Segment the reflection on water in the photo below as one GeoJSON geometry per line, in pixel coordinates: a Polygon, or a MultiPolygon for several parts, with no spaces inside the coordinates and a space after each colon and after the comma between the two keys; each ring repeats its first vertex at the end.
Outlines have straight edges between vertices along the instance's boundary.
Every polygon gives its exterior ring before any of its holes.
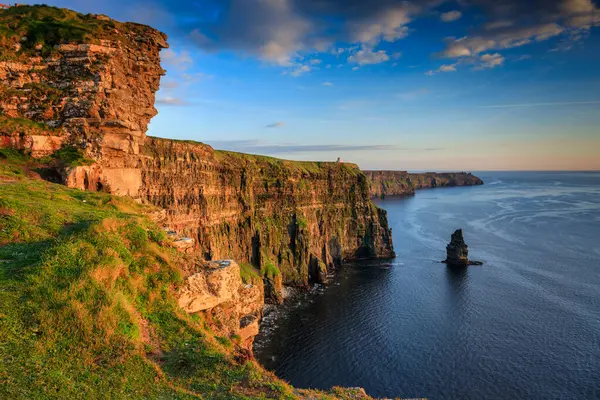
{"type": "Polygon", "coordinates": [[[600,174],[558,174],[502,173],[481,176],[487,184],[482,187],[426,190],[409,199],[389,199],[378,203],[387,210],[398,258],[390,262],[366,262],[347,265],[328,288],[319,287],[287,304],[279,318],[268,318],[258,339],[254,348],[259,361],[295,386],[327,389],[334,385],[363,387],[374,397],[427,397],[431,399],[600,399],[600,295],[600,255],[598,251],[600,240],[600,174]],[[463,228],[471,257],[485,261],[485,266],[454,268],[441,264],[450,235],[456,228],[463,228]]]}

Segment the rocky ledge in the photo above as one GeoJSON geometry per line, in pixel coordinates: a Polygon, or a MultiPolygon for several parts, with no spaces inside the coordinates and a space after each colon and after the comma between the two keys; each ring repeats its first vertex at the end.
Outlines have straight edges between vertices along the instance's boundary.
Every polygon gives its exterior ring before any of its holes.
{"type": "Polygon", "coordinates": [[[478,177],[470,173],[465,172],[443,173],[428,172],[426,173],[409,173],[406,171],[363,171],[369,180],[370,193],[371,197],[401,196],[414,195],[416,190],[440,187],[469,186],[483,185],[484,182],[478,177]]]}

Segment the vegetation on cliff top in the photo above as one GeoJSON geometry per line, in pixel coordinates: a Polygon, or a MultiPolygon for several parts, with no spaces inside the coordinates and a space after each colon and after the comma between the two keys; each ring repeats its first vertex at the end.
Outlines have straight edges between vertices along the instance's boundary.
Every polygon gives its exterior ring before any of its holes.
{"type": "Polygon", "coordinates": [[[17,136],[21,135],[23,136],[40,135],[44,136],[50,134],[60,134],[60,131],[49,127],[46,124],[23,118],[16,118],[8,117],[4,115],[0,115],[0,136],[4,135],[9,136],[17,136]]]}
{"type": "Polygon", "coordinates": [[[33,171],[36,163],[16,151],[2,149],[0,160],[0,361],[0,398],[200,398],[223,399],[308,398],[323,399],[366,398],[355,390],[335,389],[330,393],[296,390],[264,370],[257,363],[239,357],[230,339],[215,337],[201,318],[188,315],[178,308],[174,294],[183,277],[183,266],[191,261],[170,247],[160,229],[147,216],[153,209],[130,200],[101,193],[84,192],[40,180],[33,171]]]}
{"type": "MultiPolygon", "coordinates": [[[[101,40],[127,40],[123,33],[125,24],[104,17],[91,14],[81,14],[71,10],[43,5],[36,5],[32,6],[16,6],[0,11],[0,60],[17,58],[19,54],[29,54],[39,50],[44,57],[50,55],[56,45],[67,43],[97,43],[101,40]],[[20,45],[20,51],[15,53],[15,46],[20,45]]],[[[141,33],[152,28],[140,24],[128,23],[126,31],[130,32],[141,33]]]]}
{"type": "Polygon", "coordinates": [[[305,175],[317,174],[325,172],[327,168],[336,167],[344,170],[353,176],[355,176],[362,173],[357,165],[352,163],[344,163],[317,161],[299,161],[283,159],[268,156],[223,150],[216,150],[204,143],[190,140],[167,139],[155,137],[150,138],[157,143],[161,143],[167,145],[174,143],[179,143],[189,145],[194,147],[201,146],[211,151],[216,159],[226,164],[241,166],[252,164],[260,168],[265,169],[264,173],[275,176],[285,170],[291,173],[299,173],[305,175]]]}

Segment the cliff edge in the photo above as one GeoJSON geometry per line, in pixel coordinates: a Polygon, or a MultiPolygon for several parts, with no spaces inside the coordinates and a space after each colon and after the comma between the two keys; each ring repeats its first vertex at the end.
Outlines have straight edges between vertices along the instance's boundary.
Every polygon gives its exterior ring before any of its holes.
{"type": "Polygon", "coordinates": [[[368,181],[357,167],[349,164],[294,162],[264,157],[216,151],[205,144],[146,137],[147,124],[155,114],[154,98],[164,71],[160,65],[160,50],[167,47],[165,35],[147,26],[118,22],[101,15],[83,15],[67,10],[41,6],[23,7],[0,11],[0,22],[14,31],[5,35],[1,44],[0,79],[0,136],[2,145],[18,148],[36,157],[55,157],[59,180],[71,187],[128,196],[164,208],[164,225],[190,236],[208,260],[225,258],[250,263],[260,269],[271,263],[280,271],[284,283],[303,285],[324,280],[318,270],[333,271],[344,259],[394,257],[386,213],[370,203],[368,181]],[[75,158],[66,163],[62,157],[66,150],[75,158]]]}
{"type": "Polygon", "coordinates": [[[414,195],[415,191],[421,189],[441,187],[470,186],[482,185],[485,183],[481,179],[471,173],[463,172],[441,173],[430,172],[424,173],[409,173],[406,171],[390,171],[379,170],[375,171],[363,171],[369,180],[369,191],[371,197],[401,196],[414,195]]]}

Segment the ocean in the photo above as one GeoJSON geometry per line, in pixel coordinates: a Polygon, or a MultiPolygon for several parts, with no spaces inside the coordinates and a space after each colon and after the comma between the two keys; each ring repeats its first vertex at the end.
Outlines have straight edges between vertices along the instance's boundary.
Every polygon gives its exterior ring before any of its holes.
{"type": "Polygon", "coordinates": [[[600,173],[550,172],[479,172],[485,186],[429,189],[420,191],[413,197],[378,200],[377,205],[387,210],[397,256],[395,260],[358,262],[345,265],[328,287],[319,286],[292,299],[282,308],[266,317],[255,345],[255,355],[264,366],[297,387],[326,389],[333,386],[364,387],[370,396],[439,399],[600,399],[600,173]],[[485,265],[454,269],[439,262],[445,258],[445,248],[453,231],[462,227],[471,259],[484,261],[485,265]]]}

